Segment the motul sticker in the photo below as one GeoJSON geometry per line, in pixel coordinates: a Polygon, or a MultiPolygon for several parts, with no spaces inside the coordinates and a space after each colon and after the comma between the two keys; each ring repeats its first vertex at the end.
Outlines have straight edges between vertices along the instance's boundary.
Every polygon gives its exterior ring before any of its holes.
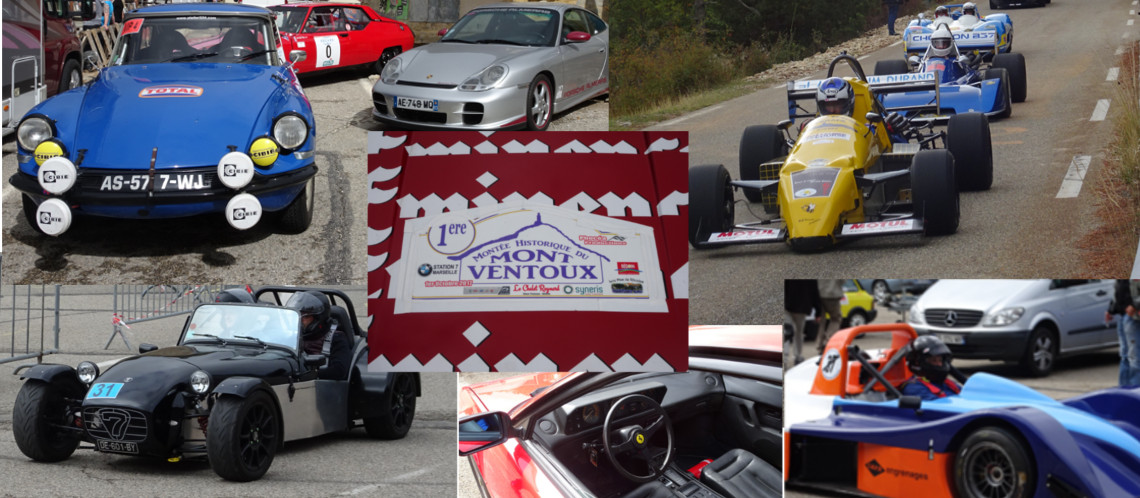
{"type": "Polygon", "coordinates": [[[874,233],[901,232],[910,231],[915,229],[915,219],[906,219],[904,220],[896,220],[877,222],[871,222],[848,224],[843,226],[842,235],[856,235],[874,233]]]}
{"type": "Polygon", "coordinates": [[[710,237],[708,243],[722,243],[748,241],[771,240],[780,239],[782,230],[772,229],[762,229],[760,230],[754,230],[714,233],[710,237]]]}
{"type": "Polygon", "coordinates": [[[157,86],[147,87],[141,90],[139,94],[139,98],[172,97],[198,97],[202,95],[203,91],[201,87],[194,86],[172,85],[166,86],[157,86]]]}

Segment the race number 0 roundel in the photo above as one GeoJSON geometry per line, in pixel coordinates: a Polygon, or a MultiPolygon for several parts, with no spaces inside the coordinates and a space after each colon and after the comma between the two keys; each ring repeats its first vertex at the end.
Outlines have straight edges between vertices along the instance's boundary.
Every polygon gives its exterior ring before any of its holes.
{"type": "Polygon", "coordinates": [[[341,50],[338,37],[334,35],[332,36],[318,36],[314,37],[316,56],[315,66],[319,68],[326,67],[340,66],[341,50]]]}

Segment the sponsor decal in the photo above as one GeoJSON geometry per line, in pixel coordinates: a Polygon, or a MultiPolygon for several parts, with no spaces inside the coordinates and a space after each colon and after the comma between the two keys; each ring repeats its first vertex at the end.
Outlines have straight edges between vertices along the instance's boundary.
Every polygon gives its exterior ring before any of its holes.
{"type": "Polygon", "coordinates": [[[463,295],[491,295],[510,294],[510,286],[496,287],[492,286],[486,286],[482,287],[463,287],[463,295]]]}
{"type": "Polygon", "coordinates": [[[139,93],[139,98],[174,97],[199,97],[204,93],[201,87],[186,85],[164,85],[162,86],[155,86],[143,88],[139,93]]]}
{"type": "Polygon", "coordinates": [[[906,219],[904,220],[895,220],[875,222],[868,222],[848,224],[843,226],[842,235],[853,235],[873,233],[885,233],[892,232],[909,231],[915,228],[915,219],[906,219]]]}
{"type": "Polygon", "coordinates": [[[636,275],[641,273],[637,262],[617,262],[617,271],[618,275],[636,275]]]}
{"type": "Polygon", "coordinates": [[[921,73],[909,73],[893,75],[869,76],[868,83],[872,85],[881,84],[919,82],[928,82],[937,81],[937,75],[932,72],[925,72],[921,73]]]}
{"type": "Polygon", "coordinates": [[[431,275],[432,271],[432,266],[426,263],[419,266],[417,270],[418,274],[425,277],[431,275]]]}
{"type": "Polygon", "coordinates": [[[773,229],[760,229],[758,230],[750,230],[716,233],[711,235],[709,241],[714,243],[721,242],[754,241],[755,240],[773,240],[781,237],[781,230],[773,229]]]}
{"type": "Polygon", "coordinates": [[[886,470],[875,460],[873,459],[864,466],[869,470],[873,477],[876,477],[884,472],[886,470]]]}
{"type": "Polygon", "coordinates": [[[424,286],[429,288],[442,287],[470,287],[474,285],[473,280],[457,280],[453,281],[447,280],[442,281],[425,281],[424,286]]]}
{"type": "Polygon", "coordinates": [[[599,232],[595,235],[581,235],[578,237],[580,242],[586,245],[627,245],[625,238],[617,234],[603,232],[599,232]]]}
{"type": "Polygon", "coordinates": [[[813,203],[810,203],[803,205],[802,208],[805,212],[809,213],[813,213],[816,207],[817,206],[813,203]]]}
{"type": "Polygon", "coordinates": [[[257,139],[251,144],[249,154],[252,161],[259,166],[266,167],[274,163],[278,157],[279,151],[278,145],[275,141],[267,137],[262,137],[257,139]]]}
{"type": "Polygon", "coordinates": [[[796,172],[791,175],[793,198],[828,197],[834,185],[840,170],[837,168],[812,168],[796,172]]]}
{"type": "Polygon", "coordinates": [[[607,82],[607,78],[604,77],[586,84],[566,91],[562,96],[564,98],[570,97],[577,94],[590,89],[594,88],[607,82]]]}
{"type": "Polygon", "coordinates": [[[820,363],[820,372],[826,380],[833,380],[839,375],[842,365],[839,349],[831,348],[825,354],[822,361],[820,363]]]}
{"type": "Polygon", "coordinates": [[[817,132],[808,135],[802,139],[806,141],[823,140],[852,140],[853,136],[852,134],[837,132],[817,132]]]}
{"type": "Polygon", "coordinates": [[[887,473],[894,477],[899,477],[913,479],[917,481],[925,481],[929,480],[929,476],[925,473],[917,472],[889,467],[885,467],[874,459],[872,459],[864,465],[874,478],[882,474],[887,473]]]}
{"type": "Polygon", "coordinates": [[[129,35],[138,33],[142,26],[143,22],[143,18],[137,18],[126,21],[123,25],[121,36],[129,35]]]}

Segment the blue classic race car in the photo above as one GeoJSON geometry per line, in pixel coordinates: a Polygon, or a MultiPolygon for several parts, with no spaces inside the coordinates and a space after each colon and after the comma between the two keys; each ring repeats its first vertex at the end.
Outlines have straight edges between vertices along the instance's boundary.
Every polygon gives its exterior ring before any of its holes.
{"type": "MultiPolygon", "coordinates": [[[[281,49],[272,14],[261,7],[220,4],[172,4],[144,8],[128,13],[108,66],[90,83],[50,99],[30,110],[18,126],[18,171],[9,182],[23,193],[23,208],[28,224],[49,236],[65,233],[76,214],[118,218],[155,219],[221,213],[234,229],[247,229],[256,225],[264,213],[277,212],[280,231],[296,234],[307,229],[312,219],[316,136],[312,109],[281,49]]],[[[303,52],[290,53],[291,60],[301,60],[303,52]]]]}
{"type": "Polygon", "coordinates": [[[788,486],[823,488],[846,493],[895,497],[1140,497],[1140,389],[1111,388],[1056,401],[1023,385],[988,373],[976,373],[968,378],[951,368],[952,375],[964,381],[959,393],[923,402],[918,396],[902,396],[899,386],[912,376],[906,357],[917,334],[906,324],[875,324],[839,331],[829,340],[822,357],[793,366],[785,377],[785,425],[786,477],[788,486]],[[890,333],[890,348],[864,352],[852,343],[859,335],[873,336],[890,333]]]}

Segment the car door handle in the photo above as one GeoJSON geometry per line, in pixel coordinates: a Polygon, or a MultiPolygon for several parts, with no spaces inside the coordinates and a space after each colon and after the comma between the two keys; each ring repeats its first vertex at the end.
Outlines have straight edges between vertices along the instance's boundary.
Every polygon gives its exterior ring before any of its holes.
{"type": "Polygon", "coordinates": [[[1107,294],[1107,291],[1103,290],[1099,290],[1096,295],[1099,297],[1101,297],[1107,294]]]}
{"type": "Polygon", "coordinates": [[[340,33],[339,36],[342,37],[348,37],[348,34],[346,33],[340,33]]]}

